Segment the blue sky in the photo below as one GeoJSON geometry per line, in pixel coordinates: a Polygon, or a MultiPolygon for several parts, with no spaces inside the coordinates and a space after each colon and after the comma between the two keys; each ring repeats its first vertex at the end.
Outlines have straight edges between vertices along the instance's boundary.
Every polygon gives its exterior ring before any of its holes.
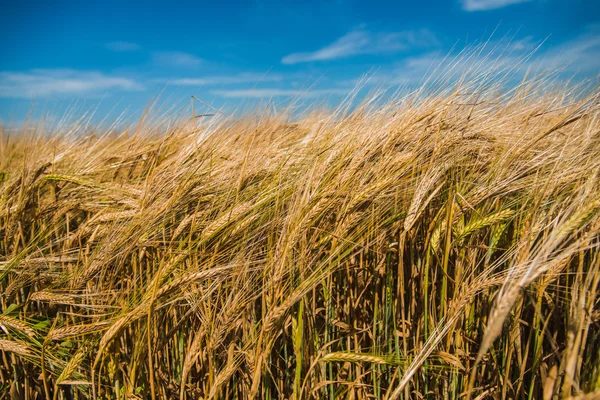
{"type": "Polygon", "coordinates": [[[181,1],[172,3],[147,1],[34,1],[3,4],[0,23],[0,120],[10,124],[22,122],[29,115],[59,117],[72,109],[75,114],[93,109],[101,117],[114,118],[125,110],[130,115],[136,115],[158,97],[163,108],[173,105],[183,107],[193,95],[218,108],[228,109],[269,101],[277,103],[300,96],[315,101],[324,97],[330,104],[343,98],[366,73],[371,79],[366,85],[415,85],[430,67],[448,54],[456,54],[466,45],[490,41],[492,48],[499,43],[506,50],[497,55],[512,63],[544,42],[535,55],[536,67],[543,69],[565,64],[567,73],[585,77],[596,77],[600,71],[600,2],[596,0],[532,0],[328,1],[181,1]]]}

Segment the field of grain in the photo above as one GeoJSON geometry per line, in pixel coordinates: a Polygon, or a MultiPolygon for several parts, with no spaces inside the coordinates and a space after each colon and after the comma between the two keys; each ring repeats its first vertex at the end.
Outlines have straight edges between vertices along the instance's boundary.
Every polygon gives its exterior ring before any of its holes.
{"type": "Polygon", "coordinates": [[[480,75],[361,104],[294,118],[285,113],[257,112],[234,117],[220,115],[139,123],[125,128],[96,128],[84,121],[52,130],[39,123],[0,132],[0,399],[145,399],[333,399],[598,398],[600,394],[600,107],[598,86],[565,84],[552,77],[532,76],[515,85],[496,76],[480,75]]]}

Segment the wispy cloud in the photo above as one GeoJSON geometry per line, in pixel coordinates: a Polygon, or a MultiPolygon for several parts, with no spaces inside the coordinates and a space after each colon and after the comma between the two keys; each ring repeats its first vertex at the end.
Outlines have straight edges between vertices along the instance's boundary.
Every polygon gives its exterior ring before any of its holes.
{"type": "Polygon", "coordinates": [[[211,93],[221,97],[232,98],[262,98],[285,97],[317,97],[331,95],[345,95],[349,93],[349,89],[333,88],[331,89],[309,90],[281,89],[252,89],[230,90],[216,90],[211,92],[211,93]]]}
{"type": "Polygon", "coordinates": [[[397,86],[416,87],[426,83],[433,84],[440,81],[443,87],[447,82],[454,81],[462,76],[469,76],[476,79],[485,75],[490,77],[502,75],[502,71],[508,74],[510,70],[517,74],[524,72],[527,68],[532,66],[531,60],[524,51],[516,52],[508,44],[504,52],[494,49],[487,50],[481,46],[476,46],[466,49],[462,52],[447,53],[443,52],[432,52],[406,58],[398,62],[390,70],[382,71],[351,81],[344,82],[347,84],[362,84],[375,85],[384,88],[397,86]]]}
{"type": "Polygon", "coordinates": [[[231,85],[249,83],[279,82],[284,80],[283,76],[279,74],[242,73],[244,74],[198,77],[164,79],[156,80],[160,82],[178,86],[208,86],[231,85]]]}
{"type": "Polygon", "coordinates": [[[189,68],[193,68],[199,66],[205,61],[194,54],[176,51],[159,51],[152,54],[153,61],[157,64],[163,66],[182,67],[189,68]]]}
{"type": "Polygon", "coordinates": [[[590,25],[578,36],[553,46],[536,41],[530,36],[520,39],[492,41],[485,44],[474,45],[458,52],[431,52],[404,58],[390,67],[357,79],[337,82],[341,86],[354,86],[364,84],[380,86],[384,88],[396,86],[415,86],[431,77],[433,83],[438,77],[443,81],[466,75],[477,76],[487,75],[492,76],[508,76],[521,77],[528,71],[532,73],[554,74],[559,77],[582,79],[597,77],[600,69],[600,26],[590,25]]]}
{"type": "Polygon", "coordinates": [[[140,45],[136,43],[124,41],[114,41],[116,42],[112,42],[105,44],[105,47],[109,50],[116,52],[129,52],[136,51],[141,49],[140,45]]]}
{"type": "Polygon", "coordinates": [[[564,67],[568,72],[576,73],[580,73],[588,75],[592,74],[596,75],[600,68],[600,25],[593,25],[587,27],[584,33],[574,38],[545,51],[534,61],[535,65],[548,70],[564,67]]]}
{"type": "Polygon", "coordinates": [[[315,61],[322,61],[346,58],[357,55],[364,54],[374,54],[391,53],[405,51],[414,48],[420,48],[433,46],[438,44],[437,38],[431,31],[424,29],[416,31],[410,31],[386,33],[375,33],[363,29],[359,29],[351,32],[341,37],[332,43],[314,52],[308,52],[294,53],[284,57],[281,61],[284,64],[294,64],[315,61]]]}
{"type": "Polygon", "coordinates": [[[470,12],[477,11],[481,11],[502,8],[510,5],[532,1],[533,0],[461,0],[462,5],[463,9],[470,12]]]}
{"type": "Polygon", "coordinates": [[[142,90],[143,86],[133,80],[123,77],[111,76],[95,71],[81,71],[66,69],[49,70],[45,69],[34,69],[24,72],[16,72],[6,71],[0,72],[0,97],[9,98],[27,98],[42,97],[52,95],[67,95],[100,94],[112,89],[131,91],[142,90]]]}

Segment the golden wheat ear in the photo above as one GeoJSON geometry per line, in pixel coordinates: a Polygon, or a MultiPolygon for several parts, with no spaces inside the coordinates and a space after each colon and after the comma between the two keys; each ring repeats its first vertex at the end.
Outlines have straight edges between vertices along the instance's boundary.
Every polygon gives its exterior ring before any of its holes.
{"type": "Polygon", "coordinates": [[[213,109],[199,113],[200,98],[191,98],[196,108],[176,120],[150,112],[132,126],[105,127],[83,120],[52,133],[33,123],[15,135],[0,128],[0,397],[60,399],[67,392],[78,398],[319,399],[506,398],[595,398],[600,380],[598,313],[600,286],[600,109],[598,88],[568,84],[551,74],[510,75],[528,61],[492,64],[482,48],[468,48],[415,90],[359,98],[356,90],[340,107],[298,114],[294,100],[289,108],[227,115],[213,109]]]}

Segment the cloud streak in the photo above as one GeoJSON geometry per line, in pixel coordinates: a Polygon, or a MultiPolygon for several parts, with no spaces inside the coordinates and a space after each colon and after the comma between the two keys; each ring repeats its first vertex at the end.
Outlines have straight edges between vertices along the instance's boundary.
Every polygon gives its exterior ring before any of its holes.
{"type": "Polygon", "coordinates": [[[475,77],[489,75],[490,79],[503,75],[521,77],[527,72],[533,74],[552,75],[560,79],[572,77],[578,79],[596,78],[600,65],[600,26],[587,26],[580,35],[553,46],[546,45],[529,37],[518,40],[488,42],[487,45],[474,45],[459,52],[446,53],[442,52],[432,52],[406,58],[396,63],[392,68],[351,80],[341,81],[340,85],[354,86],[358,84],[379,86],[383,88],[398,86],[407,86],[414,87],[430,77],[434,83],[438,77],[443,82],[450,81],[461,76],[468,75],[475,77]]]}
{"type": "Polygon", "coordinates": [[[193,68],[197,67],[203,64],[204,60],[198,57],[194,54],[176,51],[159,51],[152,54],[152,58],[155,64],[162,66],[193,68]]]}
{"type": "Polygon", "coordinates": [[[76,95],[104,93],[109,90],[115,90],[136,91],[143,90],[143,86],[133,80],[123,77],[111,76],[95,71],[81,71],[66,69],[49,70],[45,69],[34,69],[24,72],[18,72],[4,71],[0,72],[0,97],[7,98],[33,98],[54,95],[76,95]]]}
{"type": "Polygon", "coordinates": [[[230,98],[262,98],[285,97],[317,97],[331,95],[345,95],[349,93],[349,89],[331,88],[333,89],[307,90],[283,89],[251,89],[229,90],[216,90],[211,92],[211,93],[221,97],[230,98]]]}
{"type": "Polygon", "coordinates": [[[533,0],[462,0],[461,2],[464,10],[469,12],[490,10],[495,9],[502,8],[511,5],[528,2],[533,0]]]}
{"type": "Polygon", "coordinates": [[[415,48],[423,48],[437,45],[439,42],[435,36],[431,31],[424,29],[416,31],[412,31],[385,33],[375,33],[361,29],[350,32],[336,40],[332,43],[320,49],[313,52],[305,52],[293,53],[282,58],[281,62],[284,64],[294,64],[318,61],[324,61],[347,58],[358,55],[393,53],[404,51],[415,48]]]}
{"type": "Polygon", "coordinates": [[[280,82],[284,80],[284,76],[277,74],[244,73],[244,74],[225,76],[216,76],[196,77],[165,79],[157,80],[160,82],[178,86],[208,86],[231,85],[249,83],[280,82]]]}
{"type": "Polygon", "coordinates": [[[597,72],[600,68],[600,26],[588,26],[585,32],[577,37],[549,49],[534,60],[533,65],[548,70],[563,68],[570,73],[580,73],[588,75],[592,74],[597,76],[597,72]]]}

